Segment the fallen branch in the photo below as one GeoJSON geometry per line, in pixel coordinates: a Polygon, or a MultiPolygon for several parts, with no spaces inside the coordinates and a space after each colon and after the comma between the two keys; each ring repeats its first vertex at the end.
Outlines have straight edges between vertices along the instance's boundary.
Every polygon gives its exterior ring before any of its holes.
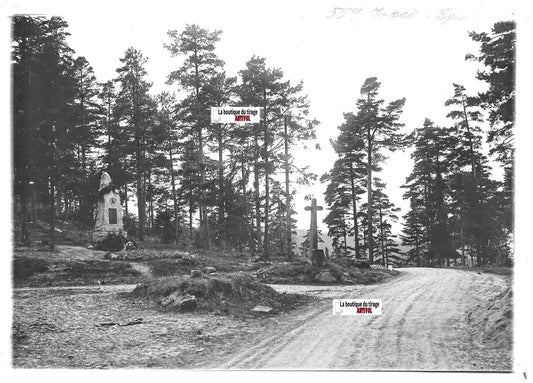
{"type": "Polygon", "coordinates": [[[96,325],[97,326],[127,326],[141,324],[147,323],[149,322],[145,322],[142,318],[139,318],[132,321],[124,323],[108,322],[101,323],[96,325]]]}

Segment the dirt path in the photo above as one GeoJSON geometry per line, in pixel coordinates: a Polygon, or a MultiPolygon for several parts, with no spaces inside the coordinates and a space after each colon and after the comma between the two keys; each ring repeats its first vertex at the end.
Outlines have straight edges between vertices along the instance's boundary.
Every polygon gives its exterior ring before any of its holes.
{"type": "MultiPolygon", "coordinates": [[[[496,275],[445,269],[402,269],[402,275],[384,284],[369,286],[357,286],[328,289],[309,288],[313,294],[328,298],[319,308],[303,311],[275,329],[269,330],[244,349],[229,357],[222,363],[217,362],[205,367],[217,368],[262,369],[320,369],[397,370],[511,370],[512,363],[510,351],[484,348],[474,343],[466,321],[466,311],[499,294],[506,286],[505,278],[496,275]],[[332,316],[332,302],[329,298],[359,298],[382,299],[383,316],[332,316]]],[[[281,286],[277,289],[293,292],[304,292],[305,287],[281,286]]]]}

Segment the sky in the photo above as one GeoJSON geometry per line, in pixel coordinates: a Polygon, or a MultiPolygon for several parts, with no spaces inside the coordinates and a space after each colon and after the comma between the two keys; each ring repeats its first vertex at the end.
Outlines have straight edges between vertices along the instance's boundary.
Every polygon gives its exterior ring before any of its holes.
{"type": "MultiPolygon", "coordinates": [[[[450,124],[444,102],[453,95],[453,82],[463,84],[471,95],[485,89],[485,85],[474,78],[479,64],[465,61],[465,54],[477,53],[479,46],[468,37],[468,31],[488,31],[496,21],[515,18],[516,3],[512,1],[431,1],[404,1],[400,2],[355,0],[326,2],[280,1],[258,2],[242,1],[146,2],[96,1],[88,3],[57,1],[38,2],[20,1],[11,3],[11,13],[40,13],[63,16],[69,25],[69,45],[80,55],[85,56],[94,69],[98,81],[104,82],[115,77],[119,61],[129,46],[139,49],[148,59],[146,67],[153,94],[163,91],[178,91],[177,86],[165,85],[168,74],[179,67],[183,59],[171,56],[164,44],[170,42],[166,31],[173,30],[183,31],[185,25],[195,23],[205,29],[223,31],[216,52],[225,62],[228,75],[235,76],[253,55],[265,57],[268,66],[282,69],[286,79],[296,82],[302,80],[311,104],[310,115],[321,122],[316,132],[321,151],[297,149],[292,152],[297,164],[310,167],[319,177],[331,168],[336,157],[328,139],[338,137],[337,127],[343,122],[343,113],[355,111],[355,102],[365,78],[376,76],[381,83],[380,96],[387,102],[406,97],[406,102],[401,121],[405,124],[404,133],[418,128],[426,117],[443,126],[450,124]]],[[[408,202],[402,199],[403,191],[400,187],[412,169],[410,150],[390,154],[379,177],[385,181],[390,199],[402,209],[401,216],[407,212],[408,202]]],[[[309,203],[303,199],[305,195],[312,195],[324,206],[323,193],[326,186],[317,182],[309,188],[300,188],[295,201],[299,230],[309,227],[309,214],[302,209],[309,203]]],[[[323,211],[318,214],[321,230],[327,230],[322,221],[327,212],[323,211]]]]}

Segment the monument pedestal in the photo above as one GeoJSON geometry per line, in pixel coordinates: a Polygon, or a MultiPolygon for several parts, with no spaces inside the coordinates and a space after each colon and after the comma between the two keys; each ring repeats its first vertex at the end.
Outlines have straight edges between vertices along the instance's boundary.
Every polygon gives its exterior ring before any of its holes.
{"type": "Polygon", "coordinates": [[[123,215],[119,196],[112,188],[101,196],[98,201],[98,205],[96,213],[96,220],[95,229],[92,233],[92,241],[97,242],[105,238],[110,234],[119,235],[127,239],[127,233],[123,228],[123,215]]]}

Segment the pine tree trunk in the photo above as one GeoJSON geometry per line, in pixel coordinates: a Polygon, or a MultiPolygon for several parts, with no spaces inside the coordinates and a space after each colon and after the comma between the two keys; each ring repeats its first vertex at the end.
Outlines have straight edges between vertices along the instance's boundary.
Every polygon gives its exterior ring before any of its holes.
{"type": "Polygon", "coordinates": [[[173,202],[175,227],[174,228],[175,233],[174,238],[174,243],[177,244],[179,243],[179,215],[178,211],[179,211],[177,199],[176,187],[175,176],[173,168],[173,159],[172,146],[170,143],[169,148],[169,154],[170,160],[169,165],[171,177],[172,197],[173,202]]]}
{"type": "Polygon", "coordinates": [[[464,232],[464,227],[463,229],[464,223],[463,218],[461,212],[460,236],[461,244],[461,251],[462,263],[464,267],[465,265],[465,251],[464,232]]]}
{"type": "Polygon", "coordinates": [[[29,235],[27,217],[27,204],[26,185],[24,185],[25,181],[23,181],[22,184],[20,196],[21,206],[21,242],[26,245],[30,244],[29,243],[29,235]]]}
{"type": "Polygon", "coordinates": [[[140,138],[136,136],[136,162],[137,172],[136,176],[137,180],[137,194],[138,216],[139,222],[138,231],[137,235],[140,241],[144,240],[145,214],[144,196],[143,189],[142,171],[141,160],[141,147],[140,138]]]}
{"type": "Polygon", "coordinates": [[[367,221],[368,229],[368,241],[369,259],[369,263],[373,264],[374,260],[373,253],[373,238],[372,217],[373,213],[372,198],[372,143],[371,130],[370,125],[367,129],[367,141],[368,145],[367,150],[367,187],[368,203],[367,201],[368,209],[367,215],[368,223],[367,221]]]}
{"type": "Polygon", "coordinates": [[[244,220],[246,231],[246,235],[249,243],[249,247],[253,256],[255,253],[255,249],[252,236],[252,232],[250,227],[248,214],[248,202],[246,196],[246,180],[245,157],[243,156],[241,163],[241,178],[243,198],[244,216],[244,220]]]}
{"type": "Polygon", "coordinates": [[[293,257],[292,250],[292,246],[291,213],[291,206],[290,183],[290,170],[289,165],[288,142],[288,127],[287,118],[288,117],[284,116],[284,149],[285,155],[284,159],[285,165],[285,182],[286,204],[286,235],[287,257],[290,262],[293,257]]]}
{"type": "Polygon", "coordinates": [[[261,219],[260,196],[259,191],[259,152],[258,135],[256,127],[254,127],[254,198],[255,206],[256,234],[257,248],[259,251],[262,247],[262,242],[261,223],[260,225],[261,219]]]}
{"type": "MultiPolygon", "coordinates": [[[[34,182],[31,186],[31,190],[32,206],[32,219],[33,225],[35,228],[37,219],[36,208],[36,186],[34,182]]],[[[69,203],[68,199],[64,202],[69,203]]]]}
{"type": "Polygon", "coordinates": [[[416,266],[418,267],[420,266],[419,257],[419,248],[418,237],[416,237],[415,241],[416,257],[416,266]]]}
{"type": "Polygon", "coordinates": [[[192,244],[194,242],[193,227],[193,205],[191,199],[189,202],[189,238],[192,244]]]}
{"type": "Polygon", "coordinates": [[[352,205],[353,212],[354,228],[354,233],[355,251],[355,255],[357,259],[361,258],[360,254],[359,243],[358,222],[357,217],[357,205],[355,185],[354,177],[355,177],[353,169],[353,165],[350,161],[350,179],[351,183],[352,205]]]}
{"type": "Polygon", "coordinates": [[[343,244],[344,252],[343,256],[346,256],[347,252],[347,239],[346,222],[344,217],[344,213],[342,216],[343,226],[343,244]]]}
{"type": "Polygon", "coordinates": [[[264,90],[264,102],[265,102],[263,119],[264,141],[264,145],[263,152],[264,150],[265,168],[265,198],[264,221],[264,230],[263,253],[263,258],[268,259],[270,254],[269,253],[269,202],[270,204],[269,195],[269,150],[268,129],[266,119],[267,119],[266,98],[266,90],[264,90]]]}
{"type": "Polygon", "coordinates": [[[205,162],[205,158],[203,148],[203,141],[202,128],[200,127],[198,131],[199,139],[200,164],[201,174],[201,189],[200,212],[200,226],[204,226],[206,248],[211,250],[211,240],[208,220],[206,208],[206,198],[205,185],[206,181],[205,162]]]}
{"type": "Polygon", "coordinates": [[[125,191],[124,194],[125,212],[125,217],[129,217],[128,204],[128,185],[126,182],[124,186],[125,191]]]}
{"type": "Polygon", "coordinates": [[[223,145],[222,124],[219,124],[218,139],[218,172],[219,194],[219,212],[218,227],[220,242],[220,246],[225,249],[226,239],[226,231],[224,227],[225,213],[224,181],[223,158],[223,145]]]}
{"type": "Polygon", "coordinates": [[[54,176],[51,174],[49,178],[50,193],[49,198],[50,207],[49,230],[49,250],[54,252],[55,248],[55,193],[55,183],[54,176]]]}
{"type": "Polygon", "coordinates": [[[380,202],[379,209],[380,229],[380,233],[381,239],[380,237],[381,249],[382,263],[384,266],[388,266],[386,265],[385,254],[384,240],[383,223],[383,218],[382,213],[381,204],[380,202]]]}
{"type": "Polygon", "coordinates": [[[153,235],[154,220],[153,207],[153,200],[151,182],[151,171],[148,171],[147,177],[148,181],[148,189],[144,189],[151,191],[148,195],[148,208],[150,223],[149,227],[151,235],[153,235]]]}

